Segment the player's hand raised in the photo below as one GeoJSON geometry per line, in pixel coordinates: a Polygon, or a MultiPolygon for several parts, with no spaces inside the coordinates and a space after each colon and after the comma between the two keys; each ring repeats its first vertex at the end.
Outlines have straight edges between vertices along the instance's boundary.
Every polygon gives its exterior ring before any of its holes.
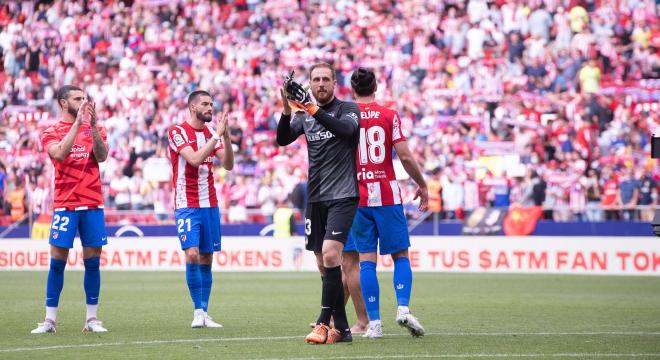
{"type": "Polygon", "coordinates": [[[428,209],[428,190],[426,187],[420,188],[422,187],[418,187],[415,196],[413,200],[420,198],[420,204],[418,209],[422,212],[426,212],[428,209]]]}
{"type": "Polygon", "coordinates": [[[283,115],[290,115],[292,111],[292,109],[287,98],[285,91],[283,88],[280,88],[280,92],[283,106],[283,115]]]}
{"type": "Polygon", "coordinates": [[[88,106],[88,100],[85,98],[81,103],[79,108],[77,112],[76,118],[74,122],[74,124],[78,125],[82,125],[84,119],[88,110],[87,108],[88,106]]]}
{"type": "Polygon", "coordinates": [[[228,112],[222,112],[220,115],[219,119],[217,121],[217,125],[216,129],[217,131],[217,135],[220,137],[224,136],[228,126],[228,112]]]}
{"type": "Polygon", "coordinates": [[[97,117],[95,109],[95,102],[89,102],[88,109],[90,117],[90,125],[91,127],[95,127],[97,123],[97,117]]]}

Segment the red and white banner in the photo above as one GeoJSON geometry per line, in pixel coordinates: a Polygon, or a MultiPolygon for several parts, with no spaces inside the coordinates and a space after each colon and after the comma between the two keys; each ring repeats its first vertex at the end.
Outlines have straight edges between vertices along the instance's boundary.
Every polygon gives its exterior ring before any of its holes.
{"type": "MultiPolygon", "coordinates": [[[[586,274],[601,275],[645,275],[660,276],[660,239],[655,238],[627,237],[472,237],[466,236],[444,237],[420,236],[411,238],[410,260],[414,271],[449,272],[524,273],[586,274]]],[[[269,237],[223,237],[222,242],[223,251],[214,254],[214,269],[222,271],[317,271],[314,254],[304,250],[303,238],[276,239],[269,237]]],[[[101,265],[104,270],[184,270],[185,258],[176,238],[122,238],[110,238],[108,246],[104,247],[101,265]]],[[[47,270],[49,265],[49,246],[46,240],[25,240],[0,240],[0,270],[47,270]]],[[[78,244],[71,250],[67,269],[83,269],[81,249],[78,244]]],[[[380,256],[378,269],[390,271],[394,268],[389,256],[380,256]]]]}

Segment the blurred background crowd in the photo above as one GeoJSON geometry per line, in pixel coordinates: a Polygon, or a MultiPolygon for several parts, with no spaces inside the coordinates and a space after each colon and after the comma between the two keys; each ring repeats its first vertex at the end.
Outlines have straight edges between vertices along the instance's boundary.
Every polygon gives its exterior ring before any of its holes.
{"type": "MultiPolygon", "coordinates": [[[[153,222],[170,221],[173,209],[166,129],[187,118],[186,95],[198,87],[214,93],[216,112],[229,111],[231,140],[236,152],[236,166],[231,173],[215,169],[224,222],[269,222],[277,206],[305,207],[306,143],[301,137],[296,146],[277,147],[274,134],[281,109],[278,90],[284,74],[293,69],[302,81],[313,62],[328,61],[337,68],[337,97],[350,99],[350,75],[357,66],[374,67],[379,77],[377,100],[398,110],[412,150],[428,178],[432,210],[447,219],[460,219],[478,206],[508,207],[515,204],[544,206],[544,218],[557,221],[648,220],[657,201],[657,184],[660,174],[657,162],[649,158],[649,136],[660,125],[660,35],[659,6],[655,0],[592,0],[304,1],[212,1],[189,0],[97,1],[7,1],[0,4],[0,173],[1,223],[11,223],[29,212],[38,215],[50,211],[52,166],[39,140],[40,130],[57,120],[60,111],[53,98],[55,90],[66,83],[82,86],[96,103],[99,118],[108,133],[110,156],[101,167],[109,223],[128,216],[130,221],[153,222]]],[[[401,185],[412,215],[413,183],[402,176],[401,185]]]]}

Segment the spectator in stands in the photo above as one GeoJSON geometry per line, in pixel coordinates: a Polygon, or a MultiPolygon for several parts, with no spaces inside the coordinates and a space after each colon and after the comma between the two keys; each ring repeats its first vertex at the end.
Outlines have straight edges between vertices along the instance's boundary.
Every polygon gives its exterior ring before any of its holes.
{"type": "Polygon", "coordinates": [[[294,213],[292,209],[292,205],[287,201],[282,199],[278,201],[276,209],[273,215],[273,227],[274,225],[273,237],[278,238],[288,238],[294,235],[297,235],[297,231],[294,217],[294,213]]]}
{"type": "Polygon", "coordinates": [[[8,192],[7,197],[7,201],[10,208],[10,212],[11,220],[15,222],[23,220],[26,213],[27,206],[26,202],[25,193],[25,188],[23,182],[20,178],[16,178],[14,182],[14,187],[8,192]]]}
{"type": "Polygon", "coordinates": [[[586,189],[587,199],[587,211],[586,216],[588,221],[593,222],[597,222],[602,221],[602,211],[600,210],[601,194],[600,185],[597,172],[594,168],[589,168],[586,176],[584,185],[586,189]]]}
{"type": "Polygon", "coordinates": [[[493,207],[506,208],[510,206],[510,196],[512,187],[511,182],[507,176],[505,171],[499,176],[492,180],[493,203],[493,207]]]}
{"type": "Polygon", "coordinates": [[[649,173],[648,170],[645,169],[638,172],[636,178],[639,188],[639,198],[638,205],[647,207],[640,210],[640,219],[643,221],[652,221],[654,216],[655,211],[653,205],[657,204],[657,183],[649,173]]]}
{"type": "Polygon", "coordinates": [[[444,181],[442,185],[442,201],[444,209],[445,218],[452,220],[457,219],[457,212],[462,211],[464,196],[464,190],[457,175],[450,171],[444,178],[444,181]]]}
{"type": "Polygon", "coordinates": [[[640,188],[638,181],[634,178],[634,171],[632,168],[628,168],[623,171],[623,175],[619,187],[619,194],[620,198],[619,201],[623,208],[622,215],[623,213],[623,220],[629,221],[638,219],[637,212],[635,208],[639,200],[640,188]]]}
{"type": "Polygon", "coordinates": [[[7,186],[7,170],[5,165],[3,161],[1,159],[0,162],[0,205],[1,207],[3,203],[4,205],[5,194],[5,190],[7,186]]]}
{"type": "Polygon", "coordinates": [[[131,185],[131,181],[128,176],[125,175],[121,168],[117,168],[115,172],[115,177],[111,180],[109,188],[109,192],[115,206],[116,210],[131,210],[131,194],[130,189],[131,185]]]}
{"type": "Polygon", "coordinates": [[[606,165],[603,169],[602,175],[600,181],[600,187],[602,188],[603,194],[601,200],[601,206],[605,209],[605,220],[616,220],[620,219],[620,213],[618,209],[620,206],[619,185],[617,177],[614,176],[610,166],[606,165]]]}

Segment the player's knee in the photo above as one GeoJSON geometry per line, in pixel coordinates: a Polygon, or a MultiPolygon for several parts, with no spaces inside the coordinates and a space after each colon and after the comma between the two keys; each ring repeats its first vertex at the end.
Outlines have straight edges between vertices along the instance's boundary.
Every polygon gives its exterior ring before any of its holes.
{"type": "Polygon", "coordinates": [[[200,264],[210,265],[212,264],[213,254],[211,253],[207,253],[203,254],[199,254],[199,260],[200,264]]]}
{"type": "Polygon", "coordinates": [[[200,255],[198,249],[194,248],[189,248],[185,250],[186,258],[186,262],[192,264],[199,264],[200,262],[200,255]]]}
{"type": "Polygon", "coordinates": [[[98,257],[93,257],[91,258],[83,259],[84,265],[86,271],[98,271],[100,267],[100,258],[98,257]]]}
{"type": "Polygon", "coordinates": [[[400,258],[408,258],[408,250],[407,248],[405,249],[391,254],[393,260],[396,260],[400,258]]]}
{"type": "Polygon", "coordinates": [[[56,246],[51,246],[51,258],[58,259],[56,260],[66,261],[68,256],[69,249],[56,246]]]}
{"type": "Polygon", "coordinates": [[[357,270],[359,262],[359,259],[356,252],[347,252],[343,254],[342,259],[342,268],[343,268],[345,272],[351,272],[357,270]]]}
{"type": "Polygon", "coordinates": [[[359,256],[359,261],[362,262],[372,262],[376,263],[377,261],[377,256],[376,252],[372,252],[368,253],[360,253],[359,256]]]}
{"type": "Polygon", "coordinates": [[[341,265],[341,257],[338,251],[331,250],[325,251],[324,249],[323,256],[323,265],[327,268],[336,267],[341,265]]]}
{"type": "Polygon", "coordinates": [[[50,269],[51,271],[60,272],[64,272],[66,265],[66,260],[62,260],[54,258],[51,258],[50,265],[50,269]]]}

